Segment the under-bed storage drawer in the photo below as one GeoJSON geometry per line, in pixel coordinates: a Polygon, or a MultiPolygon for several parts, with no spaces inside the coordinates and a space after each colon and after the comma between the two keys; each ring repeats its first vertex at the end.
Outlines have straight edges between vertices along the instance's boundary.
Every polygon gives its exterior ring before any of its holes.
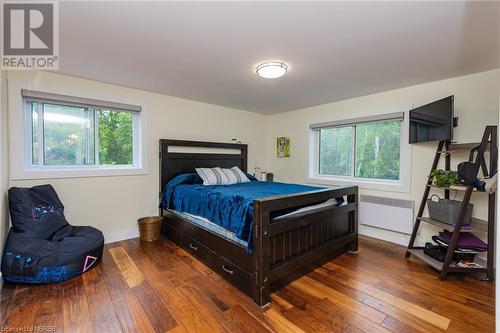
{"type": "MultiPolygon", "coordinates": [[[[187,251],[204,263],[214,271],[227,280],[239,289],[250,296],[252,296],[252,275],[251,273],[230,261],[220,256],[215,252],[211,250],[206,246],[183,233],[169,223],[164,221],[162,224],[162,231],[166,236],[177,244],[181,246],[187,251]]],[[[234,246],[238,250],[239,250],[245,255],[247,255],[244,249],[234,246]]],[[[248,265],[248,258],[245,257],[243,263],[248,265]]],[[[233,257],[238,258],[237,254],[240,252],[233,253],[233,257]]]]}
{"type": "Polygon", "coordinates": [[[182,235],[182,239],[181,243],[184,248],[195,256],[202,261],[207,264],[210,262],[210,257],[212,252],[207,248],[196,241],[184,235],[182,235]]]}
{"type": "Polygon", "coordinates": [[[247,272],[236,265],[225,259],[215,254],[212,258],[212,262],[210,266],[212,269],[245,293],[251,295],[251,288],[252,284],[251,277],[251,273],[247,272]]]}
{"type": "Polygon", "coordinates": [[[247,272],[231,262],[221,257],[203,245],[183,234],[181,243],[184,248],[200,260],[202,261],[217,273],[247,294],[251,294],[251,273],[247,272]]]}

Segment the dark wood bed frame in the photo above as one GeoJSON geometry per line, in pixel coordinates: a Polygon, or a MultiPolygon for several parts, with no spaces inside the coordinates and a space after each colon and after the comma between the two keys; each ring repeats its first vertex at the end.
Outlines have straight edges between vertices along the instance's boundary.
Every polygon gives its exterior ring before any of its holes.
{"type": "MultiPolygon", "coordinates": [[[[350,186],[306,192],[297,194],[271,197],[254,200],[254,218],[253,239],[254,251],[250,254],[241,246],[227,239],[194,224],[164,209],[160,203],[160,212],[163,217],[162,224],[162,232],[171,240],[191,253],[220,275],[252,298],[261,308],[269,303],[270,293],[327,261],[347,251],[357,252],[358,232],[358,187],[350,186]],[[316,209],[288,218],[277,220],[272,219],[276,214],[287,210],[322,203],[330,198],[347,197],[346,203],[338,206],[316,209]]],[[[196,167],[230,167],[237,166],[246,172],[248,147],[244,144],[235,144],[161,139],[160,144],[160,202],[163,188],[170,179],[182,173],[195,172],[196,167]],[[218,149],[211,152],[170,152],[169,147],[188,147],[201,149],[218,149]],[[239,153],[220,153],[219,150],[237,150],[239,153]]]]}

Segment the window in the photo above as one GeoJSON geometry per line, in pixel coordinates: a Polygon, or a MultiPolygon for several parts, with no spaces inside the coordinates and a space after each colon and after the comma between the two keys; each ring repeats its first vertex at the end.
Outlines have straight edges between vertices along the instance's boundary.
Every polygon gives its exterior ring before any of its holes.
{"type": "MultiPolygon", "coordinates": [[[[401,143],[402,133],[406,132],[406,125],[403,121],[404,113],[392,114],[311,125],[313,143],[312,147],[310,177],[312,181],[319,180],[319,181],[332,180],[336,183],[351,182],[367,185],[382,184],[400,187],[409,185],[409,171],[402,166],[409,166],[411,147],[406,143],[401,143]]],[[[365,188],[382,189],[376,186],[364,186],[365,188]]]]}
{"type": "Polygon", "coordinates": [[[390,120],[388,121],[373,122],[348,126],[328,128],[320,129],[319,173],[329,175],[350,176],[362,178],[366,178],[399,180],[400,160],[400,120],[390,120]]]}
{"type": "Polygon", "coordinates": [[[320,129],[320,162],[319,164],[320,174],[324,174],[348,176],[352,174],[353,162],[352,164],[353,140],[353,132],[352,127],[339,127],[335,128],[320,129]]]}
{"type": "Polygon", "coordinates": [[[397,120],[377,122],[364,124],[360,124],[354,127],[356,133],[355,164],[354,176],[358,177],[369,178],[395,180],[399,180],[400,164],[400,144],[401,122],[397,120]]]}
{"type": "Polygon", "coordinates": [[[142,133],[140,125],[142,107],[138,106],[93,100],[59,95],[22,90],[25,113],[25,147],[26,153],[25,170],[49,171],[54,170],[124,170],[139,169],[143,168],[142,157],[142,133]]]}
{"type": "Polygon", "coordinates": [[[110,109],[78,107],[38,102],[28,102],[28,106],[31,110],[32,135],[32,164],[40,166],[69,166],[116,165],[133,166],[133,117],[132,112],[108,110],[110,109]]]}

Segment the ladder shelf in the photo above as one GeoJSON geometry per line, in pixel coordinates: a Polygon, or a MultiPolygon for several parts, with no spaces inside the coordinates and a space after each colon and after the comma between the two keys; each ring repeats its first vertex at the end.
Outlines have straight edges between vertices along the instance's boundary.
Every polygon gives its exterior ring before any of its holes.
{"type": "MultiPolygon", "coordinates": [[[[488,221],[483,220],[475,218],[471,219],[470,229],[468,228],[461,229],[462,232],[470,232],[483,233],[488,231],[488,221]]],[[[455,227],[451,225],[435,220],[429,217],[417,217],[419,220],[443,229],[450,231],[454,231],[455,227]]]]}
{"type": "MultiPolygon", "coordinates": [[[[441,272],[443,271],[444,263],[437,260],[425,254],[421,248],[414,248],[408,250],[411,254],[423,261],[435,269],[441,272]]],[[[476,257],[473,261],[484,268],[472,268],[458,267],[454,262],[450,263],[448,268],[448,272],[462,272],[483,273],[487,273],[487,262],[480,258],[476,257]]]]}
{"type": "MultiPolygon", "coordinates": [[[[457,185],[445,186],[440,187],[435,185],[429,184],[428,183],[427,187],[434,188],[442,189],[446,190],[463,191],[467,191],[467,186],[456,184],[457,185]]],[[[474,192],[480,192],[482,191],[478,191],[475,187],[471,190],[474,192]]]]}
{"type": "MultiPolygon", "coordinates": [[[[473,218],[469,229],[462,226],[466,211],[473,192],[482,193],[472,185],[456,185],[441,187],[433,186],[432,177],[428,178],[422,198],[406,253],[406,259],[412,255],[421,260],[440,272],[439,279],[445,279],[448,273],[485,273],[488,281],[494,281],[494,246],[496,193],[488,193],[488,221],[473,218]],[[451,225],[423,216],[431,188],[438,188],[444,191],[445,199],[450,199],[450,191],[460,191],[464,192],[461,205],[455,226],[451,225]],[[478,232],[487,233],[487,261],[483,260],[476,255],[474,262],[482,266],[473,268],[467,267],[460,267],[452,260],[453,254],[457,247],[460,232],[478,232]],[[449,243],[444,262],[439,261],[425,254],[422,247],[414,246],[415,241],[421,221],[452,232],[451,239],[449,243]]],[[[497,126],[486,126],[481,142],[475,143],[452,143],[448,141],[440,141],[437,148],[431,168],[431,172],[437,169],[440,158],[445,157],[445,170],[450,171],[451,154],[462,151],[469,151],[471,155],[475,152],[474,169],[476,176],[481,169],[486,179],[496,174],[497,170],[498,149],[497,144],[497,126]],[[490,153],[488,167],[485,158],[486,152],[490,153]]]]}

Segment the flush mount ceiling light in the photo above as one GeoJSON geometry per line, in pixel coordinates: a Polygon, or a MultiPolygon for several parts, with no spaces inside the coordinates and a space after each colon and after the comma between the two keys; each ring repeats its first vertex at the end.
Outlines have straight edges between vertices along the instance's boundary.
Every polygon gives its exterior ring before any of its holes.
{"type": "Polygon", "coordinates": [[[287,73],[288,66],[285,63],[281,62],[266,62],[261,64],[256,67],[256,72],[260,77],[268,79],[273,79],[281,77],[287,73]]]}

